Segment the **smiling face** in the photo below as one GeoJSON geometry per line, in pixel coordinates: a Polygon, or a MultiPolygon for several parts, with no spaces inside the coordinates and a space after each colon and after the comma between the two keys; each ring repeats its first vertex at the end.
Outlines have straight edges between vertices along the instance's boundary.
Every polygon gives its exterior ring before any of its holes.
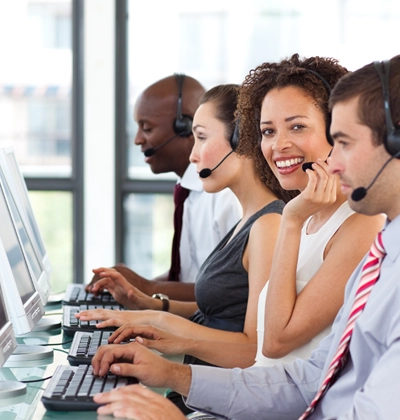
{"type": "MultiPolygon", "coordinates": [[[[190,156],[190,161],[196,165],[198,174],[203,169],[208,168],[212,169],[221,162],[221,161],[232,149],[226,137],[226,129],[225,124],[216,118],[216,109],[213,102],[207,102],[199,106],[194,116],[193,125],[193,131],[195,143],[190,156]]],[[[221,164],[223,165],[211,174],[208,178],[202,179],[205,191],[210,192],[216,192],[230,186],[234,178],[240,169],[237,154],[232,154],[221,164]]]]}
{"type": "Polygon", "coordinates": [[[303,190],[308,184],[308,175],[302,171],[302,162],[315,162],[317,158],[326,159],[331,149],[326,137],[326,130],[324,116],[322,112],[317,106],[313,98],[296,85],[280,88],[275,88],[269,91],[262,102],[260,126],[262,135],[261,148],[264,156],[281,185],[286,190],[303,190]]]}

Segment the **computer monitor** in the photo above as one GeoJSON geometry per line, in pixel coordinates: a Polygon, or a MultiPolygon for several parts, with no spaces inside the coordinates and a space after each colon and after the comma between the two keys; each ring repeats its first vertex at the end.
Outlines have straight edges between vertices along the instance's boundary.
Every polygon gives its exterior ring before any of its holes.
{"type": "MultiPolygon", "coordinates": [[[[8,315],[7,307],[5,303],[3,290],[0,283],[0,367],[2,367],[7,360],[12,354],[16,348],[17,344],[12,324],[8,315]]],[[[0,381],[0,400],[25,394],[26,392],[26,385],[19,382],[11,381],[0,381]]]]}
{"type": "Polygon", "coordinates": [[[51,292],[50,279],[51,268],[49,258],[37,225],[36,221],[29,199],[28,193],[24,179],[20,171],[12,148],[0,149],[0,175],[2,183],[14,220],[18,227],[18,231],[29,263],[41,297],[43,305],[47,303],[51,292]]]}
{"type": "Polygon", "coordinates": [[[6,190],[4,181],[0,175],[0,218],[1,222],[0,237],[1,244],[0,249],[0,270],[2,274],[4,293],[16,334],[24,334],[31,331],[44,314],[44,307],[42,303],[40,295],[36,289],[34,280],[29,267],[19,234],[16,228],[7,198],[6,190]],[[7,277],[7,281],[3,280],[7,277]]]}

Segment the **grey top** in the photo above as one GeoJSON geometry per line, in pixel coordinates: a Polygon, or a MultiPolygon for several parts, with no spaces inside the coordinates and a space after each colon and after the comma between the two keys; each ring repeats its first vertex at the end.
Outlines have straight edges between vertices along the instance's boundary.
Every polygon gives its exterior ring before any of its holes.
{"type": "Polygon", "coordinates": [[[199,270],[195,285],[195,295],[199,310],[191,319],[201,324],[220,329],[235,331],[243,331],[249,291],[248,274],[242,264],[243,255],[252,226],[257,219],[265,214],[274,213],[282,214],[284,203],[281,199],[272,202],[257,212],[248,219],[238,233],[233,238],[232,235],[237,225],[237,223],[208,257],[199,270]]]}
{"type": "MultiPolygon", "coordinates": [[[[349,349],[349,360],[336,381],[318,403],[315,411],[308,419],[342,420],[369,419],[390,420],[399,419],[400,407],[400,262],[400,215],[387,224],[382,237],[387,254],[382,263],[380,277],[373,288],[363,312],[356,322],[349,349]]],[[[353,273],[346,287],[344,304],[337,316],[333,325],[331,334],[324,339],[308,360],[297,360],[291,364],[284,364],[271,367],[254,367],[246,369],[222,369],[199,366],[192,366],[192,383],[187,403],[191,406],[223,415],[219,418],[240,419],[296,419],[301,415],[317,392],[335,352],[347,321],[361,274],[364,259],[353,273]]]]}

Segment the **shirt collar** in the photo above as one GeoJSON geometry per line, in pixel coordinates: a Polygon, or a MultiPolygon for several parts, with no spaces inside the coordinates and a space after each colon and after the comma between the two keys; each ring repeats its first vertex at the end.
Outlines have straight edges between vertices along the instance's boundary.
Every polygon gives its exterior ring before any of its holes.
{"type": "Polygon", "coordinates": [[[193,191],[197,191],[199,192],[203,191],[203,185],[201,180],[200,179],[198,173],[197,175],[196,165],[192,163],[191,162],[183,175],[183,176],[178,182],[183,187],[193,191]]]}
{"type": "Polygon", "coordinates": [[[382,239],[385,250],[390,259],[394,261],[397,259],[400,254],[400,243],[399,239],[400,225],[400,214],[396,218],[391,221],[387,220],[384,227],[382,235],[382,239]]]}

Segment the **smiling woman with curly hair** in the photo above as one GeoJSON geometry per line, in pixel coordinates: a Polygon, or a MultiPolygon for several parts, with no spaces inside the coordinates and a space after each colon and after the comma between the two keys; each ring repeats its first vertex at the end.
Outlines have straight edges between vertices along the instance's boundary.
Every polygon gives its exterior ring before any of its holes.
{"type": "Polygon", "coordinates": [[[242,84],[236,116],[239,122],[241,141],[237,152],[254,157],[260,171],[267,165],[275,175],[277,184],[286,190],[301,193],[285,206],[269,279],[260,296],[258,315],[258,346],[256,365],[274,364],[278,361],[290,362],[298,357],[306,358],[328,332],[332,322],[342,304],[345,284],[350,275],[366,252],[383,223],[382,217],[368,218],[351,210],[345,197],[341,192],[335,175],[329,174],[327,159],[333,144],[329,134],[330,116],[328,104],[331,89],[348,71],[333,58],[315,57],[301,58],[297,53],[277,63],[264,63],[249,72],[242,84]],[[261,147],[264,160],[257,159],[261,147]],[[307,161],[309,169],[303,170],[303,165],[307,161]]]}

